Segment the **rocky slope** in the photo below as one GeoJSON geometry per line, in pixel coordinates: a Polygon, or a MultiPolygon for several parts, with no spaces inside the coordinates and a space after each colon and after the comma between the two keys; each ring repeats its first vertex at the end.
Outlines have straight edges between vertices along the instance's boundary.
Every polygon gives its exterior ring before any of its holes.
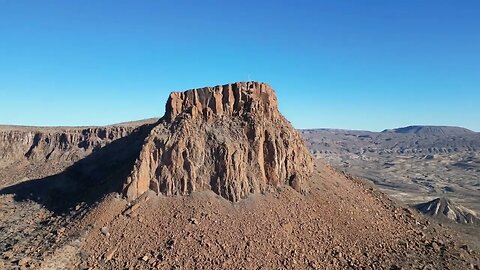
{"type": "Polygon", "coordinates": [[[308,151],[298,133],[278,111],[276,95],[269,85],[261,83],[249,82],[231,84],[172,93],[167,102],[165,115],[157,126],[152,130],[145,143],[134,168],[126,183],[125,191],[129,199],[134,199],[148,190],[168,195],[185,195],[197,191],[211,190],[232,201],[237,201],[253,193],[259,193],[274,189],[288,184],[301,193],[307,191],[308,186],[306,182],[312,171],[313,163],[308,151]]]}
{"type": "Polygon", "coordinates": [[[306,195],[302,195],[287,185],[273,192],[252,195],[236,203],[223,199],[211,191],[197,192],[189,196],[157,196],[151,191],[130,204],[112,196],[91,210],[69,230],[75,231],[84,228],[89,231],[83,246],[83,256],[77,263],[85,268],[91,267],[101,269],[413,269],[478,269],[478,253],[473,250],[471,245],[456,234],[437,225],[432,224],[413,210],[394,202],[361,181],[337,172],[317,161],[314,172],[310,179],[311,191],[306,195]]]}

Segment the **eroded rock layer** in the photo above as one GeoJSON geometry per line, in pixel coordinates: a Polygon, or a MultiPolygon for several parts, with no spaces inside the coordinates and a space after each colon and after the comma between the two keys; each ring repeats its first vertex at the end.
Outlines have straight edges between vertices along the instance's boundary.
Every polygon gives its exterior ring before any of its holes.
{"type": "Polygon", "coordinates": [[[475,212],[476,211],[471,210],[453,202],[447,198],[441,197],[442,198],[437,198],[431,201],[415,205],[415,208],[424,214],[442,219],[448,219],[455,222],[460,223],[476,224],[480,223],[480,220],[475,212]]]}
{"type": "Polygon", "coordinates": [[[229,200],[237,201],[251,194],[273,190],[287,184],[302,193],[308,190],[308,179],[313,169],[313,161],[299,134],[280,113],[277,106],[277,98],[271,87],[264,83],[244,82],[172,93],[167,102],[165,116],[151,132],[145,143],[133,170],[126,182],[124,191],[129,199],[134,199],[149,190],[168,195],[185,195],[196,191],[211,190],[229,200]]]}
{"type": "Polygon", "coordinates": [[[9,126],[0,126],[0,187],[9,185],[29,179],[38,179],[62,172],[67,168],[113,142],[128,136],[134,131],[136,127],[130,126],[88,127],[31,127],[9,126]]]}
{"type": "Polygon", "coordinates": [[[75,161],[89,154],[94,150],[100,148],[113,141],[126,136],[130,134],[134,129],[133,127],[113,127],[83,128],[56,128],[58,129],[41,128],[35,129],[18,127],[6,130],[0,130],[0,160],[3,162],[17,162],[23,159],[27,159],[33,162],[38,161],[44,162],[50,159],[58,161],[75,161]]]}

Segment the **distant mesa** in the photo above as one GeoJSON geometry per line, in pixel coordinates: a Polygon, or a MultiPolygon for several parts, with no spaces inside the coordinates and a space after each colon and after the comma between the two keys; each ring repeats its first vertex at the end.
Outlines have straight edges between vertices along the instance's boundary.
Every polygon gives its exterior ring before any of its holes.
{"type": "Polygon", "coordinates": [[[381,132],[388,133],[410,134],[423,135],[444,136],[446,135],[451,136],[466,135],[471,134],[475,134],[475,132],[466,128],[449,126],[409,126],[393,129],[388,129],[381,132]]]}
{"type": "Polygon", "coordinates": [[[124,184],[124,192],[128,198],[133,200],[149,190],[166,195],[186,195],[196,191],[210,190],[231,201],[237,201],[251,194],[274,190],[281,186],[287,185],[300,192],[306,192],[308,188],[308,181],[313,169],[313,160],[299,134],[279,112],[275,92],[268,84],[255,82],[240,82],[224,85],[171,93],[167,103],[165,115],[152,130],[145,141],[134,167],[124,184]]]}
{"type": "Polygon", "coordinates": [[[415,205],[415,208],[424,214],[442,219],[447,219],[453,221],[457,223],[468,224],[480,224],[480,220],[477,215],[474,211],[466,208],[453,202],[446,198],[442,197],[443,198],[437,198],[433,200],[428,202],[415,205]]]}

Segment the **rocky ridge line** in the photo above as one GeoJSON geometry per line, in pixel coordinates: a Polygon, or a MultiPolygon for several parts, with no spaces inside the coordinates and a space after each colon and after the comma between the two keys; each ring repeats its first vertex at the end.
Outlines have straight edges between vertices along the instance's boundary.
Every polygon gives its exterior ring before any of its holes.
{"type": "Polygon", "coordinates": [[[0,130],[0,159],[3,161],[9,161],[13,162],[25,158],[31,161],[46,161],[50,159],[69,161],[74,161],[79,159],[90,153],[94,150],[102,147],[114,140],[124,137],[130,134],[135,129],[128,127],[100,127],[98,128],[88,128],[49,130],[50,129],[26,130],[22,129],[12,130],[0,130]]]}
{"type": "Polygon", "coordinates": [[[480,224],[480,220],[476,215],[475,211],[471,210],[457,204],[446,198],[442,197],[441,198],[437,198],[431,201],[415,205],[414,207],[419,211],[425,214],[433,217],[437,217],[443,219],[447,219],[457,223],[480,224]]]}

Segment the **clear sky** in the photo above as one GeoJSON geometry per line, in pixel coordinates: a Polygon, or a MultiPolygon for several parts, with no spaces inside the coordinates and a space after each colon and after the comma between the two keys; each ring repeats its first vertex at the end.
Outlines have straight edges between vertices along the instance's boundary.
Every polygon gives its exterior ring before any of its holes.
{"type": "Polygon", "coordinates": [[[163,115],[168,92],[250,79],[267,82],[275,88],[279,97],[281,111],[297,128],[313,128],[322,127],[377,130],[414,124],[457,125],[480,131],[480,0],[446,1],[442,0],[362,1],[332,0],[263,1],[225,0],[127,1],[123,0],[107,1],[32,1],[0,0],[0,124],[43,125],[102,125],[163,115]]]}

